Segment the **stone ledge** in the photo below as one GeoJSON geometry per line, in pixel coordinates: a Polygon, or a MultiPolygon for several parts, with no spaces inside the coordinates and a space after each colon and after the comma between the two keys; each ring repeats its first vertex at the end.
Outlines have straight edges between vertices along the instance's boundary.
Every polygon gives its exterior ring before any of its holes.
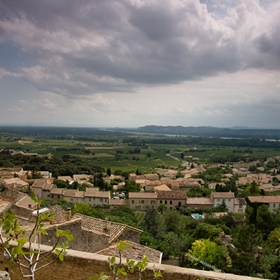
{"type": "MultiPolygon", "coordinates": [[[[72,276],[71,280],[89,279],[93,275],[102,272],[108,273],[108,256],[98,255],[98,254],[79,251],[68,249],[63,263],[58,260],[50,266],[40,270],[40,279],[57,279],[61,280],[68,279],[70,274],[72,276]],[[53,273],[55,270],[55,276],[53,273]]],[[[163,276],[162,280],[196,280],[200,278],[204,278],[204,280],[253,280],[262,279],[264,278],[259,278],[229,274],[209,271],[199,270],[168,265],[149,263],[147,268],[143,273],[142,279],[153,279],[153,271],[156,270],[156,271],[160,270],[163,276]]],[[[134,280],[139,280],[137,273],[135,274],[131,274],[127,279],[134,280]]],[[[52,247],[41,244],[41,249],[47,251],[52,247]]],[[[23,279],[18,275],[11,275],[13,279],[23,279]]],[[[17,245],[11,243],[12,246],[17,245]]],[[[0,269],[3,269],[2,265],[0,269]]]]}

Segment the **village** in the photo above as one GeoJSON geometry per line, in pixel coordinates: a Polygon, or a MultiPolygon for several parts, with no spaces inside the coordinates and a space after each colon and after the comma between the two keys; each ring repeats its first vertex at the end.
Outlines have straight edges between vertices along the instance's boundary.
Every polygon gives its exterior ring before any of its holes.
{"type": "MultiPolygon", "coordinates": [[[[215,207],[224,202],[229,213],[245,213],[247,203],[244,197],[236,197],[235,193],[231,191],[224,191],[223,187],[234,176],[239,178],[236,181],[236,189],[240,186],[246,187],[252,184],[258,187],[262,194],[266,192],[272,193],[280,190],[280,175],[277,169],[272,169],[267,173],[263,173],[264,167],[260,166],[254,172],[250,171],[252,166],[260,165],[260,161],[248,163],[239,163],[231,166],[232,173],[225,173],[219,182],[206,182],[198,175],[206,170],[204,166],[200,165],[180,171],[181,176],[177,178],[178,171],[173,169],[166,169],[158,168],[157,173],[136,175],[134,172],[129,174],[128,181],[134,181],[139,187],[139,192],[134,191],[126,193],[124,190],[125,182],[125,178],[119,175],[110,175],[104,174],[103,180],[108,186],[112,182],[119,182],[116,184],[112,185],[112,191],[108,191],[100,190],[98,186],[93,186],[93,175],[83,174],[75,174],[72,176],[58,176],[57,180],[66,182],[70,185],[74,184],[86,186],[84,190],[61,188],[57,187],[51,173],[47,171],[38,171],[36,180],[32,178],[32,171],[25,171],[20,167],[0,169],[0,184],[5,190],[2,194],[12,199],[16,199],[15,194],[19,192],[27,193],[32,191],[38,199],[51,199],[56,201],[63,200],[74,203],[84,203],[94,206],[114,207],[121,206],[129,206],[132,210],[139,211],[146,211],[152,208],[157,209],[161,204],[168,210],[173,210],[182,208],[201,209],[207,209],[215,207]],[[200,195],[197,197],[188,197],[186,193],[191,190],[200,190],[204,188],[209,189],[211,193],[207,198],[200,195]],[[223,191],[217,191],[217,185],[219,189],[223,191]]],[[[247,201],[252,202],[266,203],[271,211],[277,211],[280,207],[280,196],[275,195],[267,196],[257,196],[256,194],[247,196],[247,201]]],[[[270,162],[280,161],[278,156],[273,158],[268,158],[264,165],[270,162]]]]}
{"type": "MultiPolygon", "coordinates": [[[[267,205],[271,213],[278,213],[280,206],[280,195],[276,195],[280,189],[279,181],[280,181],[279,169],[274,168],[265,173],[265,171],[272,161],[276,167],[280,157],[272,157],[263,162],[238,163],[229,165],[213,165],[209,166],[198,164],[193,164],[180,172],[180,177],[177,170],[172,168],[168,169],[158,168],[157,173],[143,174],[130,173],[127,181],[123,176],[104,173],[102,179],[105,184],[112,186],[111,190],[102,190],[93,184],[94,175],[82,174],[75,174],[71,176],[60,176],[53,178],[51,172],[44,170],[34,172],[18,167],[0,169],[1,195],[0,208],[2,213],[11,208],[20,224],[28,230],[32,228],[38,205],[30,198],[32,192],[38,199],[55,202],[50,206],[42,210],[55,214],[55,218],[45,225],[48,235],[42,237],[41,243],[49,246],[55,243],[55,227],[68,230],[73,234],[74,240],[69,243],[69,249],[108,256],[118,256],[117,242],[124,239],[129,245],[129,249],[125,251],[124,256],[140,261],[144,256],[148,256],[149,262],[161,264],[163,260],[163,252],[141,244],[140,240],[143,233],[139,228],[105,219],[100,219],[77,213],[73,215],[71,207],[65,210],[58,205],[52,205],[62,201],[68,202],[72,205],[83,204],[104,209],[120,207],[128,207],[133,211],[146,213],[148,211],[155,210],[159,212],[177,210],[189,209],[192,219],[199,220],[204,218],[204,213],[212,213],[213,217],[219,218],[225,215],[238,214],[245,217],[247,205],[267,205]],[[220,181],[206,181],[204,176],[209,168],[223,170],[220,181]],[[127,182],[133,182],[137,187],[137,191],[127,191],[127,182]],[[227,186],[234,176],[235,180],[235,189],[229,190],[227,186]],[[75,188],[60,188],[55,184],[65,182],[69,186],[75,186],[75,188]],[[247,190],[248,195],[244,196],[237,195],[247,190]],[[202,194],[207,189],[207,195],[202,194]],[[78,186],[83,186],[81,191],[78,186]]],[[[221,236],[221,240],[230,238],[221,236]]],[[[244,224],[244,217],[240,222],[244,224]]]]}

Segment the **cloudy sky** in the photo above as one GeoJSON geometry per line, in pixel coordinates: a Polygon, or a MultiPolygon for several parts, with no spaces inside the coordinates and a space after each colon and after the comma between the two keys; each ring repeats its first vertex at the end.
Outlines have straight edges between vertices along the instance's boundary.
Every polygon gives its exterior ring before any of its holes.
{"type": "Polygon", "coordinates": [[[241,126],[271,128],[280,128],[280,0],[92,0],[0,0],[0,125],[53,125],[103,127],[135,127],[152,124],[157,125],[212,126],[224,127],[241,126]]]}

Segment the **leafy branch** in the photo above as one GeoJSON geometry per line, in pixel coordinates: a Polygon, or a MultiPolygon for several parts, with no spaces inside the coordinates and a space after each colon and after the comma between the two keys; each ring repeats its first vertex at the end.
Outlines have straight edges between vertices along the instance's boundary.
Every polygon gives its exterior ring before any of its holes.
{"type": "Polygon", "coordinates": [[[37,206],[35,222],[33,227],[29,233],[19,224],[15,215],[11,210],[6,211],[0,220],[0,241],[4,247],[4,256],[12,262],[17,264],[22,275],[25,278],[35,279],[35,272],[53,263],[58,259],[63,261],[66,254],[66,250],[68,247],[68,242],[74,239],[73,235],[71,234],[69,230],[61,230],[56,227],[56,240],[54,245],[47,251],[42,250],[41,245],[41,236],[48,234],[44,227],[44,223],[54,219],[54,215],[48,212],[40,213],[40,205],[42,201],[37,199],[33,194],[31,198],[36,202],[37,206]],[[53,251],[57,256],[51,260],[42,263],[53,251]],[[16,242],[17,246],[11,246],[9,242],[16,242]],[[66,242],[60,242],[62,238],[66,238],[66,242]]]}
{"type": "MultiPolygon", "coordinates": [[[[126,260],[127,271],[125,268],[122,264],[122,252],[130,247],[130,245],[123,241],[119,241],[117,245],[119,261],[117,262],[116,263],[116,258],[115,256],[111,257],[108,258],[109,267],[112,273],[113,278],[114,280],[118,280],[120,275],[124,276],[126,280],[127,278],[128,280],[128,272],[132,274],[137,272],[138,270],[138,280],[142,280],[142,272],[147,268],[148,264],[148,258],[147,256],[143,256],[143,258],[139,261],[132,260],[128,258],[126,260]]],[[[110,279],[110,276],[106,275],[103,271],[97,276],[93,276],[89,279],[92,280],[103,280],[110,279]]],[[[161,272],[154,269],[153,273],[154,279],[157,279],[162,277],[162,276],[161,272]]]]}

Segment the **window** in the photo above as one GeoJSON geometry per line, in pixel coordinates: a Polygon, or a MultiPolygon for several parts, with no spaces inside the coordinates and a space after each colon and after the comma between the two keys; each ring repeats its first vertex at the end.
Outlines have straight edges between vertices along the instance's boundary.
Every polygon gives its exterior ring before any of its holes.
{"type": "Polygon", "coordinates": [[[167,204],[167,201],[165,201],[165,204],[167,204]]]}
{"type": "Polygon", "coordinates": [[[160,200],[160,204],[162,204],[162,200],[160,200]]]}
{"type": "Polygon", "coordinates": [[[172,205],[172,201],[170,201],[170,205],[172,205]]]}
{"type": "Polygon", "coordinates": [[[102,204],[103,200],[101,197],[99,200],[102,204]]]}
{"type": "Polygon", "coordinates": [[[273,208],[277,207],[276,206],[275,202],[273,205],[273,208]]]}
{"type": "Polygon", "coordinates": [[[155,202],[154,200],[151,200],[151,203],[152,205],[156,203],[155,202]]]}
{"type": "Polygon", "coordinates": [[[142,200],[141,203],[144,204],[144,200],[142,200]]]}
{"type": "Polygon", "coordinates": [[[134,204],[134,200],[132,200],[132,204],[134,204]]]}
{"type": "Polygon", "coordinates": [[[89,201],[91,201],[91,198],[89,198],[89,201]]]}

